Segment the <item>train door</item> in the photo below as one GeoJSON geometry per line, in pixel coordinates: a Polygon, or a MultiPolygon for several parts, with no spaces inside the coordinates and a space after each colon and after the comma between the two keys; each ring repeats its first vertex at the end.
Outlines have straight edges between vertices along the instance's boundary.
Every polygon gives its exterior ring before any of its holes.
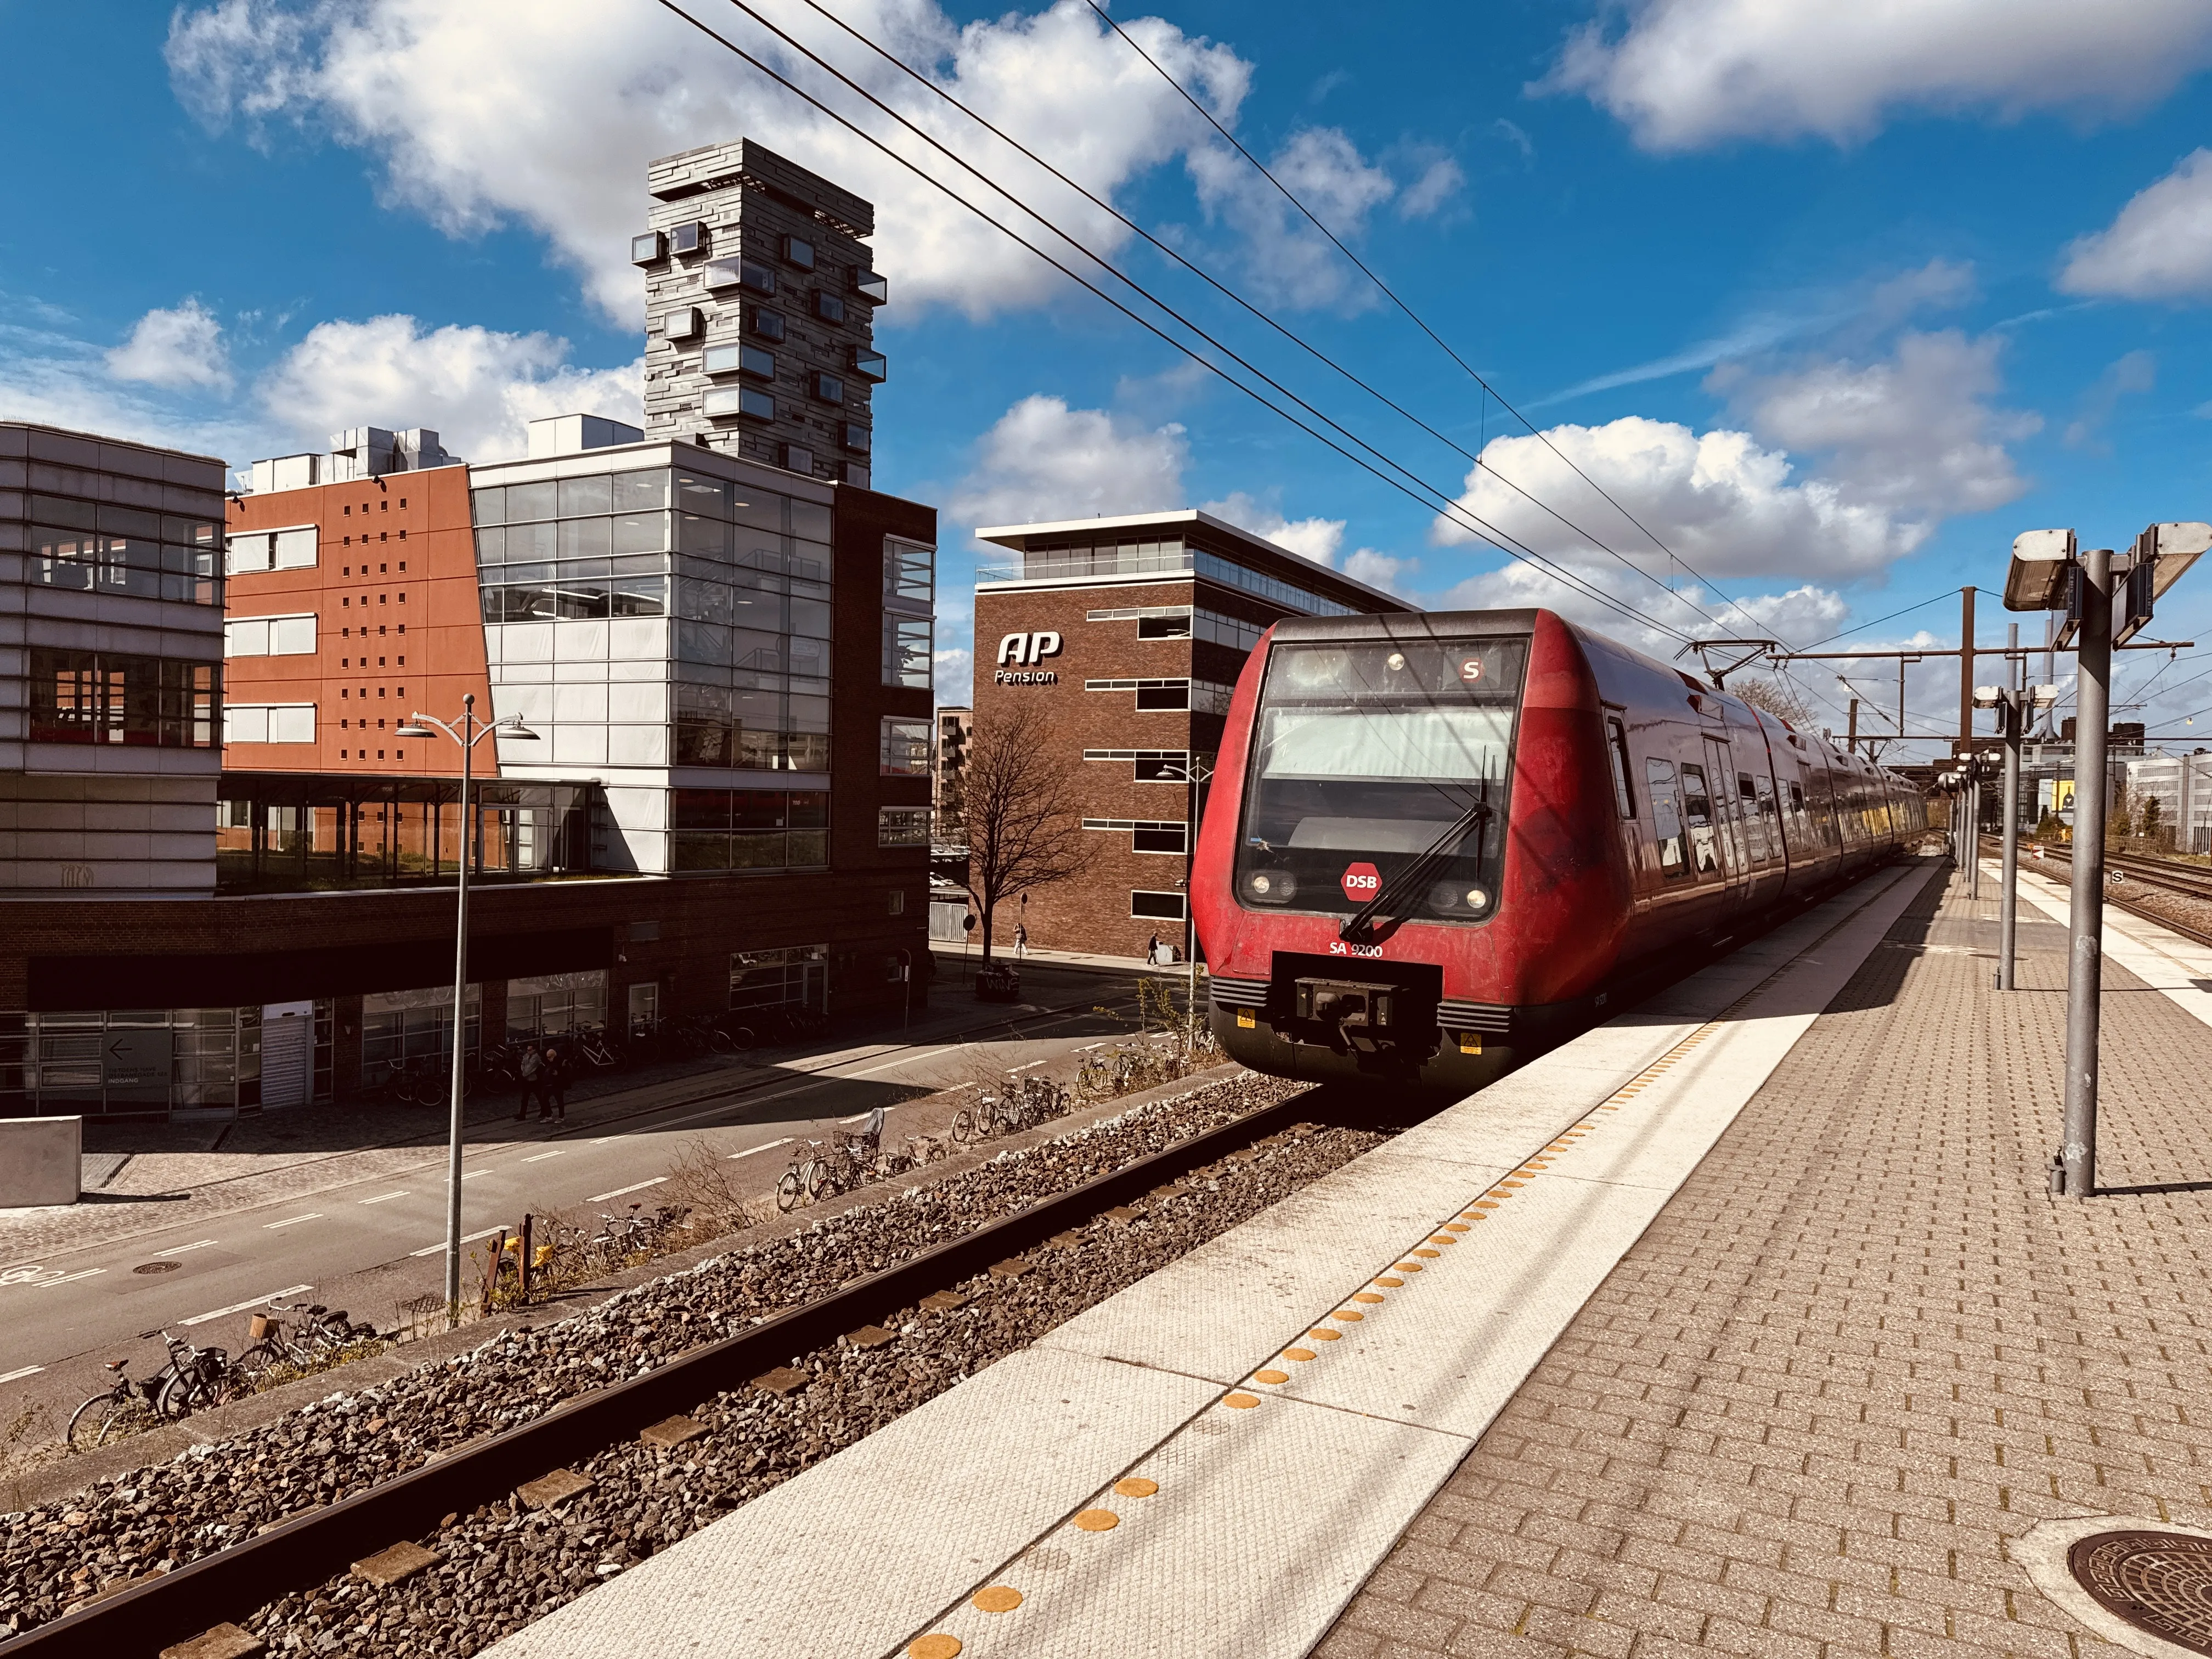
{"type": "Polygon", "coordinates": [[[1690,872],[1702,883],[1711,876],[1727,878],[1719,835],[1715,821],[1711,787],[1705,767],[1687,763],[1681,768],[1682,814],[1687,830],[1690,872]]]}
{"type": "Polygon", "coordinates": [[[1706,755],[1712,780],[1713,814],[1722,849],[1722,865],[1729,888],[1739,893],[1749,883],[1750,864],[1738,795],[1738,786],[1732,753],[1727,740],[1708,735],[1705,740],[1706,755]]]}

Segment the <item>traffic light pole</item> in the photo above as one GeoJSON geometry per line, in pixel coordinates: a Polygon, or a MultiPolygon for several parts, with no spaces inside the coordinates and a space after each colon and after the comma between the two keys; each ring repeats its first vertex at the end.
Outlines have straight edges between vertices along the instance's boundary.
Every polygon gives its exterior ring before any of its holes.
{"type": "Polygon", "coordinates": [[[2112,550],[2100,548],[2081,553],[2081,618],[2078,635],[2074,806],[2063,1133],[2059,1157],[2066,1195],[2084,1200],[2095,1191],[2102,932],[2112,624],[2112,550]]]}

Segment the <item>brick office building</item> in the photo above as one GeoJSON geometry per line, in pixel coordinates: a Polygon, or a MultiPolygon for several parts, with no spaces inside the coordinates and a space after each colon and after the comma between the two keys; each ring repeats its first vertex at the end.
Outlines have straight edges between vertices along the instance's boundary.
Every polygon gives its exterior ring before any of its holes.
{"type": "Polygon", "coordinates": [[[1097,838],[1095,856],[1082,878],[1014,898],[994,920],[997,945],[1009,949],[1014,925],[1024,922],[1034,947],[1139,957],[1153,936],[1184,952],[1188,947],[1186,893],[1188,848],[1236,679],[1261,633],[1284,617],[1404,611],[1412,606],[1202,512],[1187,511],[980,529],[978,538],[1013,552],[1012,562],[977,569],[973,718],[978,738],[987,738],[997,714],[1024,702],[1042,708],[1054,746],[1081,756],[1084,831],[1097,838]]]}
{"type": "MultiPolygon", "coordinates": [[[[763,464],[698,391],[687,407],[659,398],[655,434],[584,415],[533,423],[527,457],[473,467],[445,453],[435,434],[358,428],[333,437],[331,452],[255,463],[230,509],[227,548],[210,526],[201,669],[223,675],[222,775],[215,776],[213,695],[202,712],[198,833],[209,877],[193,902],[112,902],[95,890],[48,903],[18,888],[0,932],[0,1111],[136,1115],[295,1104],[371,1088],[402,1064],[449,1052],[453,871],[464,855],[483,882],[472,902],[469,1045],[584,1023],[803,1003],[839,1012],[901,1001],[900,968],[926,951],[935,512],[833,475],[763,464]],[[463,823],[453,743],[400,734],[413,713],[455,720],[471,693],[479,718],[519,719],[532,735],[489,738],[475,749],[477,787],[463,823]]],[[[72,693],[39,659],[27,700],[72,693]]],[[[778,222],[795,213],[785,162],[778,222]]],[[[726,321],[710,312],[698,329],[711,342],[726,321]]]]}

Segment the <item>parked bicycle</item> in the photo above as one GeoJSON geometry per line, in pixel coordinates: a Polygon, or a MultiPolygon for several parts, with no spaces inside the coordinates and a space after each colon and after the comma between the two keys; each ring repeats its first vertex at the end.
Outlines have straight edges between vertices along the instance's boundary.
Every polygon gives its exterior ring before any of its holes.
{"type": "Polygon", "coordinates": [[[109,1389],[86,1400],[74,1411],[65,1431],[65,1443],[74,1450],[86,1450],[165,1421],[173,1421],[250,1390],[249,1385],[232,1364],[226,1351],[219,1347],[201,1348],[162,1329],[140,1333],[143,1340],[160,1337],[168,1349],[165,1364],[149,1376],[133,1379],[127,1375],[128,1359],[105,1362],[114,1380],[109,1389]]]}
{"type": "Polygon", "coordinates": [[[575,1026],[569,1029],[568,1036],[575,1052],[585,1063],[599,1069],[611,1069],[621,1066],[623,1057],[621,1050],[609,1042],[602,1029],[595,1026],[575,1026]]]}
{"type": "Polygon", "coordinates": [[[301,1371],[314,1370],[338,1350],[375,1338],[374,1326],[350,1320],[345,1310],[331,1310],[322,1304],[300,1304],[271,1298],[267,1304],[268,1312],[255,1316],[250,1328],[251,1345],[237,1358],[236,1367],[253,1386],[258,1386],[269,1372],[283,1365],[301,1371]],[[289,1314],[300,1316],[289,1322],[277,1316],[289,1314]]]}

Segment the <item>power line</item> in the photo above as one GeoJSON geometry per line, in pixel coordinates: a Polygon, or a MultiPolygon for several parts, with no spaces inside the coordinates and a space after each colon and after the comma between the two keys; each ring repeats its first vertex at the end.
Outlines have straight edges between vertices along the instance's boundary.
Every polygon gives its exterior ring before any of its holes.
{"type": "MultiPolygon", "coordinates": [[[[1613,507],[1673,562],[1759,627],[1768,625],[1680,558],[1662,538],[1579,466],[1497,390],[1242,143],[1171,73],[1144,50],[1096,0],[1085,0],[1091,9],[1208,122],[1249,163],[1462,371],[1613,507]]],[[[1478,459],[1475,465],[1500,477],[1478,459]]]]}
{"type": "Polygon", "coordinates": [[[1887,622],[1945,600],[1964,591],[1961,586],[1869,622],[1854,625],[1799,649],[1809,652],[1836,640],[1862,632],[1887,622]]]}
{"type": "MultiPolygon", "coordinates": [[[[1091,282],[795,82],[671,0],[655,0],[659,4],[962,206],[1181,353],[1428,510],[1450,515],[1481,538],[1626,618],[1689,642],[1691,636],[1682,630],[1628,606],[1477,516],[1363,440],[1351,434],[1118,271],[1113,273],[1130,289],[1251,374],[1408,480],[1411,487],[1307,423],[1091,282]]],[[[794,43],[794,47],[874,106],[958,163],[998,193],[1109,272],[1115,269],[1026,205],[836,69],[794,43]]]]}
{"type": "MultiPolygon", "coordinates": [[[[1211,273],[971,107],[816,0],[804,0],[810,8],[842,31],[1051,175],[1286,340],[1483,471],[1637,575],[1649,580],[1717,628],[1721,622],[1610,545],[1483,461],[1481,458],[1255,305],[1211,273]]],[[[1008,200],[1134,289],[1127,275],[1069,236],[934,139],[928,141],[1008,200]]],[[[830,73],[838,72],[743,0],[730,0],[732,4],[830,73]]]]}

